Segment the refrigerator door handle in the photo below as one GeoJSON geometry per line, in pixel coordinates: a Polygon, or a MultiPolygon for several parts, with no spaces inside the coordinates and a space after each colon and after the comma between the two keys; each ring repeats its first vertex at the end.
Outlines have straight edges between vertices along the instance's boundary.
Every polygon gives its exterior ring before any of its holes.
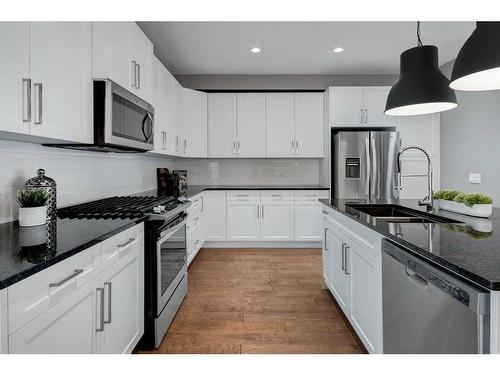
{"type": "Polygon", "coordinates": [[[369,140],[367,137],[365,140],[365,147],[366,163],[366,167],[365,188],[365,192],[369,199],[370,189],[370,185],[371,165],[371,160],[370,153],[369,140]]]}
{"type": "Polygon", "coordinates": [[[370,138],[371,145],[372,163],[372,170],[371,191],[370,198],[378,198],[378,194],[377,190],[378,184],[377,178],[378,180],[377,161],[377,151],[375,139],[373,135],[370,138]]]}

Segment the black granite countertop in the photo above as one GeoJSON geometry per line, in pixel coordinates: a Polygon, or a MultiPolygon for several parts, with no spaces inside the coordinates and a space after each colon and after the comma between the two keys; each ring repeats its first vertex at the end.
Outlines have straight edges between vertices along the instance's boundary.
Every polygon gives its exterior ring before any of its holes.
{"type": "Polygon", "coordinates": [[[50,222],[43,226],[33,227],[19,227],[17,222],[11,222],[0,225],[0,290],[9,286],[88,248],[110,237],[143,221],[146,217],[138,219],[58,219],[50,222]]]}
{"type": "Polygon", "coordinates": [[[494,207],[492,216],[488,219],[471,217],[442,210],[438,210],[435,214],[462,222],[462,224],[436,223],[427,224],[417,223],[389,223],[347,206],[348,203],[392,203],[418,210],[425,212],[425,208],[418,206],[417,200],[386,201],[376,200],[369,201],[361,200],[336,200],[320,199],[321,203],[370,228],[403,247],[415,255],[456,274],[467,280],[491,290],[500,290],[500,209],[494,207]]]}

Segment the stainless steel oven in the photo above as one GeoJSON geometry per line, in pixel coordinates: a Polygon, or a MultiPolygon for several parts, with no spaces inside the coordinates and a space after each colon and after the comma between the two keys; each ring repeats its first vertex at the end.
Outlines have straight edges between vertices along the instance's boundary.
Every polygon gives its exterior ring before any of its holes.
{"type": "Polygon", "coordinates": [[[156,219],[146,222],[145,280],[145,333],[139,346],[150,348],[159,346],[187,293],[187,261],[186,228],[187,214],[183,211],[165,220],[156,219]]]}

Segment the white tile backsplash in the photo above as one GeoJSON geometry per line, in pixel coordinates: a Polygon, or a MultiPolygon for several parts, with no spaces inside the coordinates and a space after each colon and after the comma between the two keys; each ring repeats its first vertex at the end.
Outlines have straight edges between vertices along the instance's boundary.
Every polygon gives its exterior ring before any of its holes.
{"type": "Polygon", "coordinates": [[[297,184],[319,184],[319,159],[199,159],[183,160],[177,159],[174,164],[175,169],[184,169],[188,171],[188,184],[196,185],[200,185],[220,184],[224,185],[255,184],[274,184],[278,185],[297,184]]]}
{"type": "Polygon", "coordinates": [[[156,168],[161,167],[172,168],[173,163],[172,159],[150,155],[136,154],[121,154],[101,153],[50,148],[35,144],[5,141],[0,141],[1,176],[0,181],[0,223],[7,222],[17,218],[17,205],[14,199],[16,192],[23,188],[24,184],[27,179],[36,175],[36,169],[44,168],[48,177],[54,178],[57,184],[57,202],[60,207],[110,196],[128,194],[156,188],[156,168]]]}

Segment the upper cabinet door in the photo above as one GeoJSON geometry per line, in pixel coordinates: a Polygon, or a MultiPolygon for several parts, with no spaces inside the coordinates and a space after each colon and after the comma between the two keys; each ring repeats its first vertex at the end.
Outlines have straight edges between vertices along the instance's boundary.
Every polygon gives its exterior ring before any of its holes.
{"type": "Polygon", "coordinates": [[[31,88],[29,78],[29,23],[25,22],[0,22],[0,80],[2,83],[2,90],[0,90],[0,130],[5,131],[28,134],[30,122],[31,112],[30,104],[31,100],[30,93],[31,88]]]}
{"type": "Polygon", "coordinates": [[[236,157],[236,119],[237,115],[236,110],[236,94],[228,93],[210,93],[208,96],[208,151],[209,157],[219,157],[223,158],[230,157],[236,157]]]}
{"type": "Polygon", "coordinates": [[[33,86],[32,124],[31,133],[33,135],[67,141],[91,143],[93,139],[92,124],[92,109],[91,48],[91,22],[32,22],[30,26],[30,74],[33,86]]]}
{"type": "Polygon", "coordinates": [[[391,88],[389,87],[364,87],[364,122],[365,126],[386,126],[390,127],[395,126],[395,117],[385,115],[384,113],[388,94],[391,88]]]}
{"type": "Polygon", "coordinates": [[[151,79],[152,69],[153,49],[153,45],[144,33],[134,21],[130,25],[130,58],[134,65],[135,70],[133,73],[133,80],[135,83],[134,89],[132,92],[147,102],[151,102],[151,79]]]}
{"type": "Polygon", "coordinates": [[[151,86],[151,103],[154,108],[154,153],[166,154],[166,94],[165,96],[167,84],[165,80],[165,68],[155,56],[153,59],[151,86]]]}
{"type": "Polygon", "coordinates": [[[264,93],[243,93],[237,95],[237,122],[238,126],[237,150],[238,157],[265,157],[266,153],[265,147],[266,117],[266,98],[264,93]]]}
{"type": "Polygon", "coordinates": [[[266,157],[295,157],[294,119],[294,93],[266,93],[266,157]]]}
{"type": "Polygon", "coordinates": [[[329,108],[330,126],[341,127],[362,126],[364,122],[364,114],[363,91],[363,87],[334,87],[330,89],[329,101],[330,99],[329,108]]]}
{"type": "Polygon", "coordinates": [[[295,157],[323,157],[324,153],[323,136],[324,121],[323,102],[323,93],[295,93],[295,157]]]}
{"type": "Polygon", "coordinates": [[[200,91],[190,89],[182,88],[183,96],[182,114],[183,138],[183,144],[184,156],[189,157],[207,157],[207,94],[200,91]]]}
{"type": "MultiPolygon", "coordinates": [[[[417,145],[422,147],[432,156],[440,156],[440,115],[436,113],[437,114],[431,114],[415,116],[402,116],[397,118],[397,123],[396,128],[400,135],[401,143],[402,147],[410,145],[417,145]]],[[[405,158],[410,156],[425,157],[422,153],[416,150],[409,150],[401,157],[405,158]]]]}
{"type": "Polygon", "coordinates": [[[134,87],[133,77],[135,73],[130,54],[130,36],[131,22],[92,22],[92,77],[98,79],[110,79],[122,86],[128,90],[132,90],[134,87]]]}

